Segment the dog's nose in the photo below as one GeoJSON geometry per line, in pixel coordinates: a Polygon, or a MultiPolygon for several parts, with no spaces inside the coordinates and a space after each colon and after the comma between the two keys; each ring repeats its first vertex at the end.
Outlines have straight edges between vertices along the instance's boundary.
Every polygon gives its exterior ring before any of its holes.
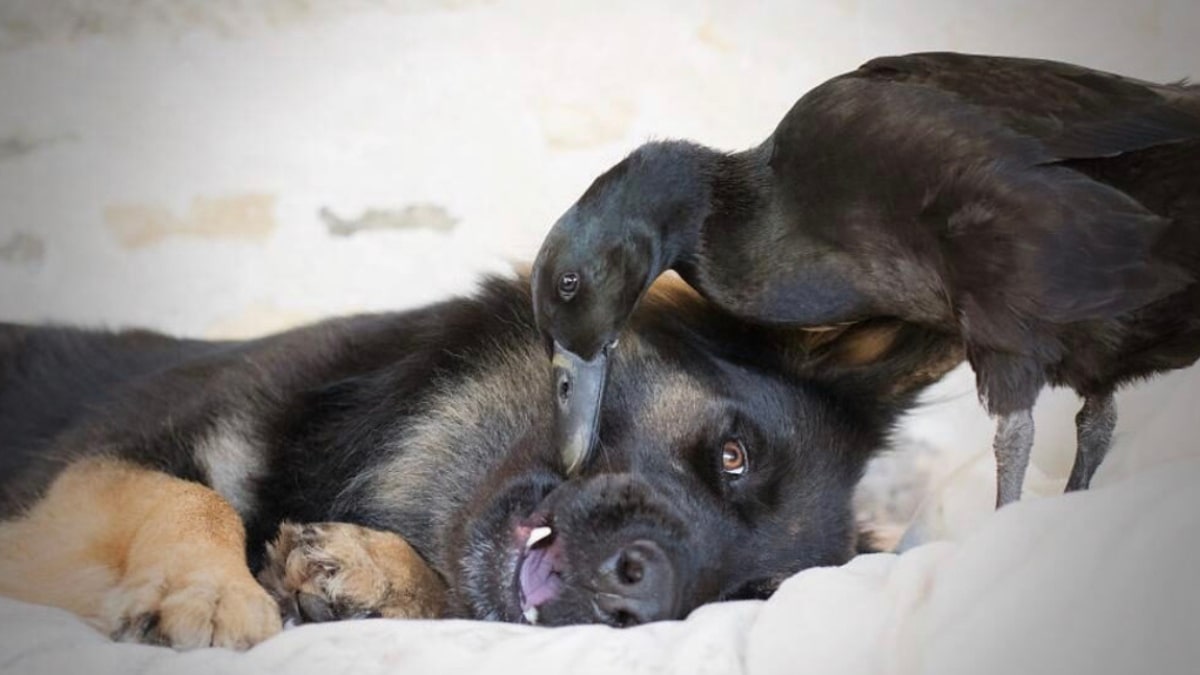
{"type": "Polygon", "coordinates": [[[675,571],[668,557],[656,543],[642,539],[625,546],[600,564],[596,601],[596,606],[608,623],[622,627],[673,618],[678,602],[678,593],[675,571]]]}

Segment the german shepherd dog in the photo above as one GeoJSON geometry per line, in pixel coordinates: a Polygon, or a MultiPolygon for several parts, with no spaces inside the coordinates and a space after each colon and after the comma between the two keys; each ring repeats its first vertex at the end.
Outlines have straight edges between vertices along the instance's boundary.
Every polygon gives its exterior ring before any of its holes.
{"type": "Polygon", "coordinates": [[[192,342],[140,331],[104,333],[49,327],[0,326],[0,468],[6,500],[0,530],[0,594],[70,610],[117,639],[173,645],[245,647],[267,638],[285,624],[369,616],[470,618],[555,625],[596,622],[619,626],[682,617],[704,602],[766,596],[786,577],[806,567],[846,562],[860,546],[850,499],[865,466],[918,393],[963,359],[956,340],[912,326],[876,321],[814,333],[739,324],[678,285],[656,285],[626,331],[611,374],[596,459],[579,476],[565,480],[552,443],[547,344],[534,325],[527,280],[491,279],[475,295],[404,313],[350,317],[246,342],[192,342]]]}

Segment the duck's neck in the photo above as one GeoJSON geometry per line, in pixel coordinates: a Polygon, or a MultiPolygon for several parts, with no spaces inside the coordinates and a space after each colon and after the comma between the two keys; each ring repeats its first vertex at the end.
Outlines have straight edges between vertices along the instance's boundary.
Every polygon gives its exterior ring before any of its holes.
{"type": "Polygon", "coordinates": [[[725,153],[700,145],[682,144],[683,148],[678,160],[689,165],[689,170],[680,172],[690,189],[683,190],[676,199],[664,201],[671,205],[658,214],[656,220],[660,230],[663,247],[661,254],[662,271],[690,266],[699,251],[707,229],[735,227],[754,218],[761,197],[762,167],[757,150],[734,153],[725,153]]]}
{"type": "Polygon", "coordinates": [[[655,174],[662,177],[661,184],[651,186],[654,204],[659,204],[651,218],[658,230],[662,248],[659,252],[659,272],[690,264],[701,244],[705,229],[713,222],[720,226],[748,219],[757,202],[758,194],[757,163],[754,151],[729,154],[693,143],[674,142],[663,144],[655,160],[670,162],[668,168],[655,174]]]}

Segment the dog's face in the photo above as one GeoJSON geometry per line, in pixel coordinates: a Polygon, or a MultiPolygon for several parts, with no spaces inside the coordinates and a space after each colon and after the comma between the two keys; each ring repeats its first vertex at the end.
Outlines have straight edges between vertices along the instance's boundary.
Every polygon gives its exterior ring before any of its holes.
{"type": "Polygon", "coordinates": [[[591,622],[625,625],[682,617],[702,603],[726,598],[762,596],[788,575],[809,566],[842,563],[853,553],[855,537],[849,499],[870,440],[852,429],[818,395],[728,364],[681,372],[638,357],[614,368],[597,455],[579,477],[565,481],[554,469],[554,450],[543,442],[512,455],[514,461],[489,486],[494,488],[471,532],[466,569],[481,578],[470,601],[475,614],[512,621],[531,620],[552,625],[591,622]]]}
{"type": "MultiPolygon", "coordinates": [[[[844,359],[810,371],[724,355],[688,329],[643,325],[641,333],[623,338],[606,393],[598,451],[580,474],[567,481],[558,470],[557,454],[545,429],[534,429],[517,443],[474,501],[455,554],[458,600],[473,617],[556,625],[598,622],[621,626],[682,617],[701,604],[724,599],[766,597],[785,577],[810,566],[840,564],[853,556],[857,539],[850,497],[868,459],[881,445],[890,423],[916,387],[897,387],[900,377],[878,372],[856,382],[844,359]],[[850,389],[837,389],[842,378],[850,389]]],[[[847,353],[862,354],[862,343],[847,353]]]]}

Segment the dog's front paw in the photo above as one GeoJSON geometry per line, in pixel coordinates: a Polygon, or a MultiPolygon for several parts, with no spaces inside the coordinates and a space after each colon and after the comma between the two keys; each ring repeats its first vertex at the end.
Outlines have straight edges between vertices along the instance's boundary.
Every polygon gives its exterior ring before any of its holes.
{"type": "Polygon", "coordinates": [[[189,578],[173,581],[162,578],[144,578],[119,585],[106,600],[111,625],[117,626],[112,635],[114,640],[164,645],[184,649],[213,646],[235,649],[246,649],[278,633],[282,627],[276,601],[248,576],[244,579],[226,579],[204,572],[197,572],[189,578]]]}
{"type": "Polygon", "coordinates": [[[444,603],[445,587],[441,580],[403,539],[394,534],[343,523],[296,524],[283,523],[274,541],[268,545],[266,564],[257,578],[275,599],[285,620],[290,623],[307,623],[362,618],[435,618],[441,615],[444,603]]]}

